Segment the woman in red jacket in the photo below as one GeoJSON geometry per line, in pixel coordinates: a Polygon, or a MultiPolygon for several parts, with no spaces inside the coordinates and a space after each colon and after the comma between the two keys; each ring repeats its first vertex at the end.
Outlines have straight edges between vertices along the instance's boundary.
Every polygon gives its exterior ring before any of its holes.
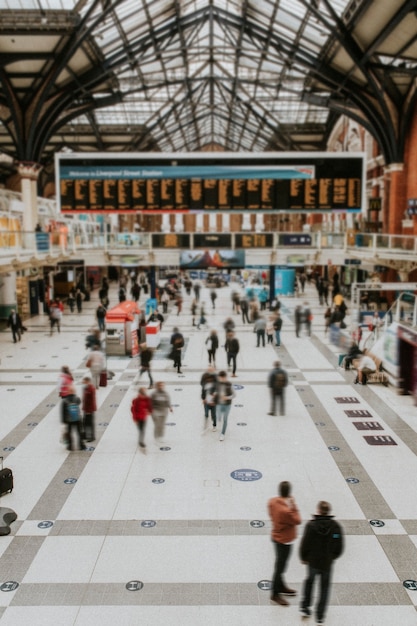
{"type": "Polygon", "coordinates": [[[96,400],[96,390],[90,377],[86,376],[83,379],[82,409],[83,411],[83,435],[87,442],[91,442],[95,440],[95,435],[94,414],[97,409],[96,400]]]}
{"type": "Polygon", "coordinates": [[[152,412],[152,404],[150,399],[147,395],[146,390],[143,386],[142,388],[140,388],[137,396],[132,400],[131,410],[133,421],[137,424],[139,431],[139,447],[145,448],[146,446],[144,442],[145,429],[147,417],[152,412]]]}

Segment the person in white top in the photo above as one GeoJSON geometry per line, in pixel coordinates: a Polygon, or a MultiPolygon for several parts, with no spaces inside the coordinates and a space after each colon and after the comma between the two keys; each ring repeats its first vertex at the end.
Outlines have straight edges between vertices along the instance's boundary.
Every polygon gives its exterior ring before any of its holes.
{"type": "Polygon", "coordinates": [[[368,355],[366,351],[361,357],[358,365],[357,372],[358,372],[357,381],[359,384],[366,384],[366,377],[367,375],[376,371],[376,364],[374,360],[368,355]]]}
{"type": "Polygon", "coordinates": [[[106,369],[106,363],[104,354],[100,350],[98,346],[94,346],[93,350],[89,353],[86,365],[89,369],[90,367],[91,377],[94,385],[98,390],[100,381],[100,375],[102,371],[106,369]]]}

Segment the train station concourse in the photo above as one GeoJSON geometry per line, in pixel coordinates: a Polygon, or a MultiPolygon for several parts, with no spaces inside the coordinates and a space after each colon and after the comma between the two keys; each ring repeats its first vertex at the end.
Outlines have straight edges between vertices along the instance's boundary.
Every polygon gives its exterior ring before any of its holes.
{"type": "Polygon", "coordinates": [[[0,4],[0,403],[0,626],[232,626],[322,624],[329,626],[414,626],[417,622],[417,497],[413,478],[417,470],[417,3],[409,0],[4,0],[0,4]],[[342,530],[333,535],[344,550],[332,564],[327,605],[303,604],[307,567],[299,549],[322,500],[342,530]],[[295,537],[273,543],[268,503],[287,480],[300,515],[295,537]],[[282,592],[274,590],[276,548],[289,554],[282,592]],[[155,408],[164,388],[169,397],[165,418],[155,408]],[[289,381],[283,390],[271,396],[270,380],[289,381]],[[73,394],[85,400],[81,423],[73,394]]]}

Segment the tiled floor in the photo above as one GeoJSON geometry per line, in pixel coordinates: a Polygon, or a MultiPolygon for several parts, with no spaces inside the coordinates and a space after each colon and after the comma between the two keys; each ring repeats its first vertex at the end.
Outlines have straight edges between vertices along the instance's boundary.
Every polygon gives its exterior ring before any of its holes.
{"type": "MultiPolygon", "coordinates": [[[[9,536],[0,537],[0,626],[140,625],[290,626],[301,623],[296,598],[287,609],[270,604],[268,586],[275,561],[265,505],[281,480],[290,479],[305,524],[320,498],[329,500],[346,533],[346,552],[334,566],[332,593],[326,624],[336,626],[409,626],[417,624],[417,591],[405,589],[404,582],[417,580],[417,494],[413,477],[417,472],[417,414],[411,398],[398,396],[393,388],[352,386],[353,375],[337,367],[337,349],[325,338],[323,310],[312,287],[305,294],[314,312],[313,336],[296,338],[293,323],[294,299],[283,299],[283,345],[279,350],[272,346],[257,348],[253,329],[232,312],[229,288],[220,289],[214,313],[204,288],[210,328],[217,328],[222,340],[224,318],[233,315],[241,344],[233,405],[225,441],[219,442],[219,432],[203,432],[203,417],[199,381],[207,362],[205,341],[208,331],[192,328],[189,297],[179,318],[173,310],[167,317],[162,336],[167,340],[177,323],[187,338],[182,376],[177,375],[163,353],[153,360],[154,379],[165,381],[175,409],[166,426],[166,444],[155,446],[152,421],[147,424],[147,454],[137,447],[137,432],[130,416],[130,404],[137,388],[137,360],[112,357],[107,364],[116,376],[98,392],[97,439],[86,452],[68,452],[60,442],[59,401],[56,384],[59,368],[65,363],[75,372],[78,388],[85,370],[85,334],[94,321],[97,290],[80,315],[65,313],[61,334],[50,336],[44,316],[31,319],[22,341],[14,346],[8,330],[0,334],[0,403],[0,447],[16,481],[13,493],[2,498],[2,506],[15,510],[18,516],[9,536]],[[280,357],[292,381],[286,392],[286,417],[270,417],[266,378],[274,360],[280,357]],[[237,469],[259,480],[237,481],[230,475],[237,469]]],[[[305,572],[295,544],[286,579],[299,591],[305,572]]],[[[226,367],[224,349],[219,348],[218,367],[226,367]]]]}

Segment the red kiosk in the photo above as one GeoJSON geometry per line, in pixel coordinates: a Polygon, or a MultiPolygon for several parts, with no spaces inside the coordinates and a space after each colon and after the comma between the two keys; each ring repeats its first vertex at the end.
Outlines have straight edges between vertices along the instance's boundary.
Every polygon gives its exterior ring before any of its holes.
{"type": "Polygon", "coordinates": [[[140,310],[136,302],[132,301],[126,300],[109,310],[106,315],[106,352],[107,356],[136,356],[139,352],[137,331],[139,324],[139,320],[140,310]]]}

